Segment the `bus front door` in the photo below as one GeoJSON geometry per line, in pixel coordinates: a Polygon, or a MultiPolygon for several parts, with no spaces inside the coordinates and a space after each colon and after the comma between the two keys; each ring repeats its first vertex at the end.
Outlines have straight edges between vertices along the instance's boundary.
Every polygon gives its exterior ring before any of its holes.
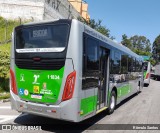
{"type": "Polygon", "coordinates": [[[100,61],[99,72],[100,70],[99,78],[99,82],[98,93],[97,106],[97,110],[98,110],[104,107],[106,104],[108,85],[108,80],[109,74],[106,72],[108,72],[109,64],[109,50],[106,49],[101,47],[100,50],[100,54],[99,52],[100,57],[100,61]]]}

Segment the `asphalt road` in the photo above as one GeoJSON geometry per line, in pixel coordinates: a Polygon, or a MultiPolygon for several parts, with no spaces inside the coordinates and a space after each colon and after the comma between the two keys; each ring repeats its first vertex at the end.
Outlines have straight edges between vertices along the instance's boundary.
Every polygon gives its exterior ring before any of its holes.
{"type": "MultiPolygon", "coordinates": [[[[118,105],[114,113],[110,115],[107,115],[105,111],[89,119],[82,122],[78,125],[73,123],[47,118],[28,114],[21,114],[17,112],[10,109],[10,103],[0,103],[0,124],[19,124],[25,126],[29,126],[26,124],[33,125],[38,125],[44,127],[46,127],[42,130],[38,131],[39,132],[37,133],[59,132],[70,132],[72,131],[69,131],[67,126],[65,128],[65,125],[73,125],[72,126],[74,130],[75,127],[79,129],[72,132],[78,132],[92,133],[96,132],[119,133],[151,133],[160,133],[160,127],[159,125],[159,130],[121,130],[124,129],[122,128],[127,129],[128,124],[132,124],[128,126],[136,125],[134,126],[138,129],[139,127],[143,129],[147,126],[141,127],[143,126],[138,126],[135,124],[160,124],[160,81],[151,80],[151,82],[149,86],[148,87],[144,87],[141,93],[137,95],[136,94],[123,101],[123,102],[118,105]],[[120,130],[107,130],[105,129],[110,126],[116,129],[116,128],[120,128],[120,130]],[[55,126],[57,126],[59,130],[55,129],[55,126]],[[114,124],[112,125],[106,125],[108,124],[114,124]],[[115,125],[117,124],[123,124],[121,125],[115,125]]],[[[34,132],[32,133],[38,132],[36,131],[24,131],[23,132],[23,133],[27,133],[34,132]]],[[[22,131],[20,131],[15,130],[11,132],[15,133],[21,133],[22,131]]],[[[10,131],[0,131],[1,132],[6,132],[8,133],[10,131]]],[[[155,125],[155,129],[157,128],[155,125]]],[[[71,128],[70,126],[69,129],[71,128]]]]}

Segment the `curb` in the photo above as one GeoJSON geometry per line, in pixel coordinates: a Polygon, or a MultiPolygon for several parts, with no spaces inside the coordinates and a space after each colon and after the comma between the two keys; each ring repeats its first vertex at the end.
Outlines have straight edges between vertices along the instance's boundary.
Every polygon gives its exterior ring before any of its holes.
{"type": "Polygon", "coordinates": [[[1,101],[0,99],[0,103],[10,102],[10,99],[2,99],[1,101]]]}

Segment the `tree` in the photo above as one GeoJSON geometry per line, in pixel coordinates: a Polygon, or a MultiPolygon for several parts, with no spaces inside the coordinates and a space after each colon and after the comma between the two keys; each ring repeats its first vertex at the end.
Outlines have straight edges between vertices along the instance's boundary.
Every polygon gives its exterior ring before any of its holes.
{"type": "Polygon", "coordinates": [[[151,62],[151,63],[154,67],[156,64],[156,59],[155,61],[152,57],[151,59],[150,57],[149,62],[151,62]]]}
{"type": "Polygon", "coordinates": [[[125,34],[123,35],[122,36],[122,42],[121,42],[122,44],[130,49],[139,55],[144,55],[149,56],[151,55],[150,51],[151,53],[151,44],[149,39],[148,39],[144,36],[140,36],[136,35],[132,37],[128,38],[126,34],[125,34]]]}
{"type": "Polygon", "coordinates": [[[124,34],[123,36],[122,34],[122,39],[121,44],[129,48],[130,49],[132,49],[132,44],[130,40],[130,38],[129,40],[126,34],[124,34]]]}
{"type": "Polygon", "coordinates": [[[133,46],[133,48],[140,52],[140,53],[143,52],[147,53],[147,56],[151,51],[151,47],[150,49],[151,44],[149,39],[148,39],[144,36],[140,36],[136,35],[132,37],[131,36],[130,40],[133,46]]]}
{"type": "Polygon", "coordinates": [[[152,52],[152,56],[153,58],[156,62],[156,63],[160,62],[160,34],[159,37],[158,35],[153,43],[153,45],[152,50],[153,48],[152,52]]]}
{"type": "Polygon", "coordinates": [[[87,25],[96,30],[107,37],[113,40],[114,39],[116,39],[114,37],[110,35],[110,30],[106,28],[106,27],[102,25],[102,20],[98,20],[98,22],[97,22],[93,19],[89,19],[91,20],[87,21],[84,19],[79,17],[78,20],[82,22],[87,25]]]}

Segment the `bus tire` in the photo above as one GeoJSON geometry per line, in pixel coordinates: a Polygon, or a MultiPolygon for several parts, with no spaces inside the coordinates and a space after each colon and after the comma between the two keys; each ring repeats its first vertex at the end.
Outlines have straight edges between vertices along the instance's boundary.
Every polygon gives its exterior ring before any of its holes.
{"type": "Polygon", "coordinates": [[[150,85],[147,83],[145,83],[144,86],[147,87],[150,85]]]}
{"type": "Polygon", "coordinates": [[[107,112],[108,114],[112,114],[114,112],[116,105],[116,95],[115,91],[112,91],[110,97],[109,104],[109,108],[108,106],[107,112]]]}
{"type": "MultiPolygon", "coordinates": [[[[141,90],[141,85],[139,80],[137,88],[137,94],[139,94],[141,90]]],[[[143,85],[144,87],[144,84],[143,85]]]]}
{"type": "MultiPolygon", "coordinates": [[[[141,93],[140,92],[140,86],[137,86],[137,94],[141,93]]],[[[145,84],[144,83],[144,85],[145,85],[145,84]]]]}

